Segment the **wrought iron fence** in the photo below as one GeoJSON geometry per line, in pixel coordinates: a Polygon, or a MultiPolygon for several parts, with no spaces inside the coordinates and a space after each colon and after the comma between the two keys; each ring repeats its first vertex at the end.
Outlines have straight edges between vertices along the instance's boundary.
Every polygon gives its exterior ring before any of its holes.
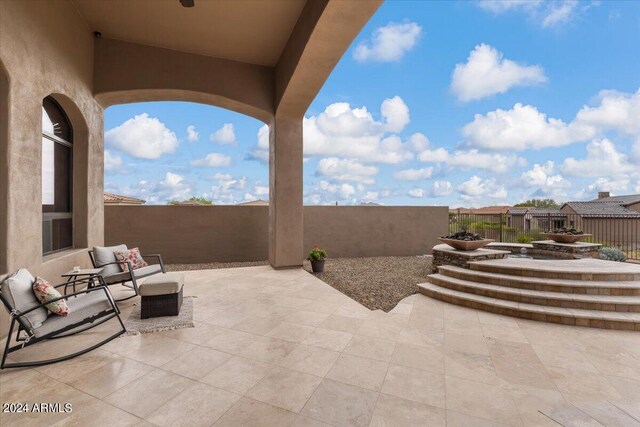
{"type": "Polygon", "coordinates": [[[609,247],[616,247],[623,251],[629,260],[640,260],[640,217],[613,217],[609,215],[595,215],[583,216],[571,213],[517,214],[462,214],[451,213],[449,217],[449,232],[468,231],[476,233],[485,238],[507,243],[527,243],[538,240],[546,240],[543,234],[551,229],[563,227],[575,228],[591,235],[582,241],[588,242],[599,243],[609,247]]]}

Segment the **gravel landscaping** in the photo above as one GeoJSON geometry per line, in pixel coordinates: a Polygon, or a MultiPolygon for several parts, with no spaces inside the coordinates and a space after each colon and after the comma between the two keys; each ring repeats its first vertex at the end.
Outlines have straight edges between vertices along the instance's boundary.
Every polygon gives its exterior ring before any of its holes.
{"type": "MultiPolygon", "coordinates": [[[[426,278],[431,268],[431,257],[424,257],[410,256],[408,257],[378,257],[356,258],[330,258],[326,261],[324,273],[317,274],[316,277],[363,305],[372,310],[380,309],[387,312],[395,307],[404,298],[418,292],[417,284],[426,282],[426,278]]],[[[180,271],[246,267],[268,265],[268,261],[212,263],[196,264],[166,264],[167,271],[180,271]]],[[[311,273],[311,264],[305,260],[304,268],[311,273]]]]}
{"type": "MultiPolygon", "coordinates": [[[[430,274],[431,264],[431,257],[379,257],[357,258],[328,258],[325,265],[325,272],[315,275],[328,284],[371,310],[380,309],[387,312],[394,308],[402,299],[418,292],[417,284],[427,282],[426,277],[430,274]]],[[[311,273],[311,264],[305,260],[304,268],[311,273]]]]}
{"type": "Polygon", "coordinates": [[[198,270],[217,269],[228,268],[251,267],[256,266],[269,265],[269,261],[266,260],[262,261],[240,262],[231,262],[223,263],[219,262],[211,263],[189,264],[166,264],[165,267],[167,271],[181,271],[198,270]]]}

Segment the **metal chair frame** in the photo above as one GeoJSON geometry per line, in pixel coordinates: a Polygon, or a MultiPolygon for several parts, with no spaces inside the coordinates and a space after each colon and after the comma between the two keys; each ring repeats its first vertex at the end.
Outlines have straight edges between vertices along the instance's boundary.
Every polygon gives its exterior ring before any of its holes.
{"type": "MultiPolygon", "coordinates": [[[[121,302],[135,297],[139,295],[137,280],[158,273],[154,273],[142,276],[136,276],[135,272],[130,261],[126,261],[129,270],[128,278],[116,282],[105,284],[107,286],[119,284],[133,290],[134,294],[128,297],[116,300],[116,302],[121,302]],[[132,284],[128,286],[127,282],[131,282],[132,284]]],[[[93,250],[88,250],[91,262],[94,268],[100,268],[109,265],[116,265],[120,266],[121,262],[117,261],[99,265],[96,263],[93,250]]],[[[163,260],[160,254],[152,254],[150,255],[142,255],[142,258],[154,258],[158,260],[158,264],[160,265],[162,274],[166,272],[163,260]]]]}
{"type": "MultiPolygon", "coordinates": [[[[74,358],[93,350],[116,338],[126,332],[126,328],[120,316],[120,311],[108,288],[102,283],[101,285],[92,287],[42,303],[22,312],[11,306],[7,299],[0,293],[0,299],[5,307],[10,313],[10,325],[0,365],[0,369],[42,366],[74,358]],[[64,300],[84,294],[101,291],[105,292],[111,307],[63,328],[38,337],[34,335],[24,318],[25,315],[37,309],[59,300],[64,300]],[[98,343],[77,352],[56,358],[26,362],[7,363],[6,359],[9,354],[34,344],[50,339],[57,339],[71,336],[89,330],[106,322],[115,317],[122,327],[118,331],[98,343]],[[11,336],[17,323],[18,327],[15,338],[16,342],[22,343],[11,347],[11,336]],[[25,332],[28,336],[20,337],[21,332],[25,332]],[[73,330],[84,325],[88,326],[77,330],[73,330]]],[[[87,279],[83,278],[55,286],[57,288],[76,282],[75,284],[85,284],[87,279]]]]}

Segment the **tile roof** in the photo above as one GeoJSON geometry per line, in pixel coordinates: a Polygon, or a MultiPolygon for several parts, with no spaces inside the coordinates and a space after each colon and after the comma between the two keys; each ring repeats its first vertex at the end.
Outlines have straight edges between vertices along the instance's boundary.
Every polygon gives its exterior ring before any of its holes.
{"type": "Polygon", "coordinates": [[[525,214],[530,208],[517,207],[513,207],[508,210],[508,214],[509,213],[512,215],[525,215],[525,214]]]}
{"type": "Polygon", "coordinates": [[[111,204],[143,204],[147,202],[145,200],[131,197],[119,195],[111,193],[107,193],[105,192],[103,197],[104,203],[111,204]]]}
{"type": "Polygon", "coordinates": [[[612,202],[603,202],[601,198],[600,201],[580,202],[567,202],[564,206],[568,206],[578,214],[584,217],[592,217],[603,216],[629,218],[640,218],[640,213],[627,208],[620,204],[612,202]]]}
{"type": "Polygon", "coordinates": [[[634,194],[636,195],[631,195],[615,196],[592,200],[591,202],[606,203],[616,203],[624,206],[632,204],[639,203],[640,201],[640,194],[634,194]]]}
{"type": "Polygon", "coordinates": [[[562,217],[566,216],[566,213],[561,211],[558,209],[547,209],[531,208],[527,210],[527,215],[530,215],[535,217],[542,216],[558,216],[562,217]]]}

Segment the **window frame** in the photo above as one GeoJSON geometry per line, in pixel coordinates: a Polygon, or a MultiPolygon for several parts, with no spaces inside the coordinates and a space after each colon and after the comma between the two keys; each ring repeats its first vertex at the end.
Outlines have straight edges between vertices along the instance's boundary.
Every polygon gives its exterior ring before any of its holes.
{"type": "MultiPolygon", "coordinates": [[[[41,203],[43,231],[42,238],[42,253],[44,258],[53,254],[72,249],[75,247],[73,212],[73,181],[74,177],[73,158],[73,128],[68,116],[64,110],[55,99],[49,96],[43,99],[42,108],[42,114],[46,114],[49,116],[45,107],[45,103],[50,102],[53,106],[59,110],[69,129],[69,134],[71,142],[54,134],[43,128],[41,130],[41,135],[42,139],[46,139],[62,146],[69,150],[69,159],[67,168],[68,180],[68,201],[69,210],[66,212],[44,212],[44,206],[50,206],[41,203]],[[53,220],[67,219],[71,220],[71,226],[70,237],[71,245],[61,248],[49,251],[45,251],[45,240],[44,235],[46,222],[50,222],[48,241],[53,243],[53,220]]],[[[41,174],[42,172],[43,161],[41,158],[41,174]]],[[[41,139],[41,153],[43,141],[41,139]]],[[[54,193],[55,191],[55,180],[54,182],[54,193]]],[[[42,197],[42,189],[41,191],[41,199],[42,197]]]]}

